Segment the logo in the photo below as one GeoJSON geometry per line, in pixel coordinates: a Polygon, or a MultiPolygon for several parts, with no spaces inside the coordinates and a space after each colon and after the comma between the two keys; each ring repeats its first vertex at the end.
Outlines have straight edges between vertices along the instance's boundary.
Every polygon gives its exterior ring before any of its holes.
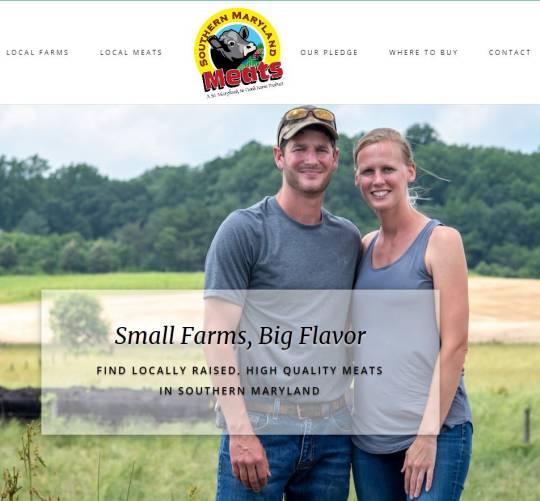
{"type": "Polygon", "coordinates": [[[205,92],[227,88],[243,87],[259,83],[271,82],[281,79],[283,75],[280,58],[280,46],[278,37],[275,30],[268,20],[257,12],[244,8],[228,8],[217,13],[207,19],[197,34],[195,45],[195,58],[197,66],[202,78],[203,87],[205,92]]]}

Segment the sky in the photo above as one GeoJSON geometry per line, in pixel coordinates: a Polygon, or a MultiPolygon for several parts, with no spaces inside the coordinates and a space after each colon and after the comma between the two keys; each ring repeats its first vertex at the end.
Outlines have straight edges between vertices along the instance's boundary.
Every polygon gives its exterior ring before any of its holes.
{"type": "MultiPolygon", "coordinates": [[[[155,166],[187,164],[195,166],[228,154],[252,140],[270,145],[275,142],[276,127],[283,113],[292,106],[285,105],[216,105],[202,106],[170,105],[166,106],[146,105],[4,105],[0,107],[0,155],[11,158],[23,159],[36,154],[48,161],[53,170],[73,163],[85,163],[95,166],[103,174],[116,179],[130,179],[155,166]]],[[[530,153],[540,148],[540,105],[328,105],[320,104],[335,112],[339,131],[351,136],[376,127],[392,127],[402,132],[413,123],[428,123],[436,129],[444,142],[451,144],[467,144],[473,146],[493,146],[530,153]]]]}

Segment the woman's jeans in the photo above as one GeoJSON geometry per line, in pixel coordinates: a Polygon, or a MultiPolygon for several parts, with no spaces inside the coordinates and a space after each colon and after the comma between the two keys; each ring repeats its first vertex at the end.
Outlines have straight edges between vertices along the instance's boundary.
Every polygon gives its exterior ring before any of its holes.
{"type": "MultiPolygon", "coordinates": [[[[472,423],[467,423],[451,427],[443,426],[437,441],[437,452],[432,486],[429,492],[425,492],[425,484],[418,499],[420,501],[458,501],[461,495],[468,470],[471,455],[472,441],[472,423]]],[[[371,454],[354,447],[353,456],[353,474],[358,501],[398,501],[407,499],[404,489],[404,476],[400,471],[403,466],[406,450],[390,454],[371,454]]]]}

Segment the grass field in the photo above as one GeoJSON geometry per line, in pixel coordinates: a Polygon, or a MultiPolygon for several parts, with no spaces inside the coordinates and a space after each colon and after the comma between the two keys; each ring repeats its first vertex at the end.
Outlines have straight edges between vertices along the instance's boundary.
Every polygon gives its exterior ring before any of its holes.
{"type": "Polygon", "coordinates": [[[0,304],[15,303],[40,300],[42,289],[202,289],[204,278],[203,273],[163,273],[153,272],[151,273],[119,273],[97,274],[65,275],[6,276],[0,276],[0,304]]]}
{"type": "MultiPolygon", "coordinates": [[[[540,344],[489,344],[471,344],[466,366],[466,382],[473,410],[475,428],[473,458],[463,500],[468,501],[481,501],[494,499],[535,501],[540,498],[540,344]],[[532,444],[523,444],[523,413],[526,406],[531,408],[532,444]]],[[[133,474],[130,490],[130,500],[203,500],[212,499],[215,487],[216,455],[219,439],[215,437],[189,436],[170,437],[38,436],[37,441],[47,468],[37,475],[35,483],[43,494],[59,496],[64,500],[97,499],[98,460],[100,464],[100,499],[109,500],[125,499],[132,468],[133,474]]],[[[471,277],[471,328],[484,340],[497,331],[496,339],[523,341],[525,335],[540,340],[540,281],[471,277]]],[[[201,289],[204,276],[200,273],[123,273],[100,275],[31,276],[0,277],[0,304],[40,300],[40,289],[201,289]]],[[[0,345],[0,386],[11,388],[40,385],[39,346],[28,345],[0,345]]],[[[23,467],[16,453],[24,427],[21,422],[0,423],[0,470],[12,466],[23,467]]]]}
{"type": "MultiPolygon", "coordinates": [[[[518,345],[484,344],[471,346],[466,367],[466,382],[473,408],[475,429],[473,459],[463,499],[467,501],[483,501],[493,499],[535,501],[540,498],[540,415],[540,345],[518,345]],[[522,444],[523,412],[528,405],[532,410],[532,444],[522,444]]],[[[189,499],[189,491],[197,488],[191,499],[212,500],[215,486],[216,456],[219,438],[194,436],[172,437],[62,437],[42,436],[37,439],[47,467],[36,479],[36,484],[46,494],[57,495],[66,500],[96,499],[98,457],[101,461],[100,490],[102,500],[124,499],[133,462],[135,466],[130,493],[131,500],[166,499],[189,499]]],[[[39,349],[35,345],[0,347],[0,386],[18,387],[39,385],[39,349]]],[[[23,428],[21,423],[11,422],[0,426],[0,470],[18,464],[16,451],[23,428]]]]}

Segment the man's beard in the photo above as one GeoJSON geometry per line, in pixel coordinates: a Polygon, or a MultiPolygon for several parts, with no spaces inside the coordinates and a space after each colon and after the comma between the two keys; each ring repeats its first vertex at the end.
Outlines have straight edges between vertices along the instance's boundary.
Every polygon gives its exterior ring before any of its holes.
{"type": "Polygon", "coordinates": [[[284,169],[284,175],[288,185],[296,191],[308,196],[318,196],[324,193],[330,182],[331,176],[327,174],[324,178],[319,185],[311,186],[307,186],[303,183],[301,181],[297,172],[291,172],[284,169]]]}

